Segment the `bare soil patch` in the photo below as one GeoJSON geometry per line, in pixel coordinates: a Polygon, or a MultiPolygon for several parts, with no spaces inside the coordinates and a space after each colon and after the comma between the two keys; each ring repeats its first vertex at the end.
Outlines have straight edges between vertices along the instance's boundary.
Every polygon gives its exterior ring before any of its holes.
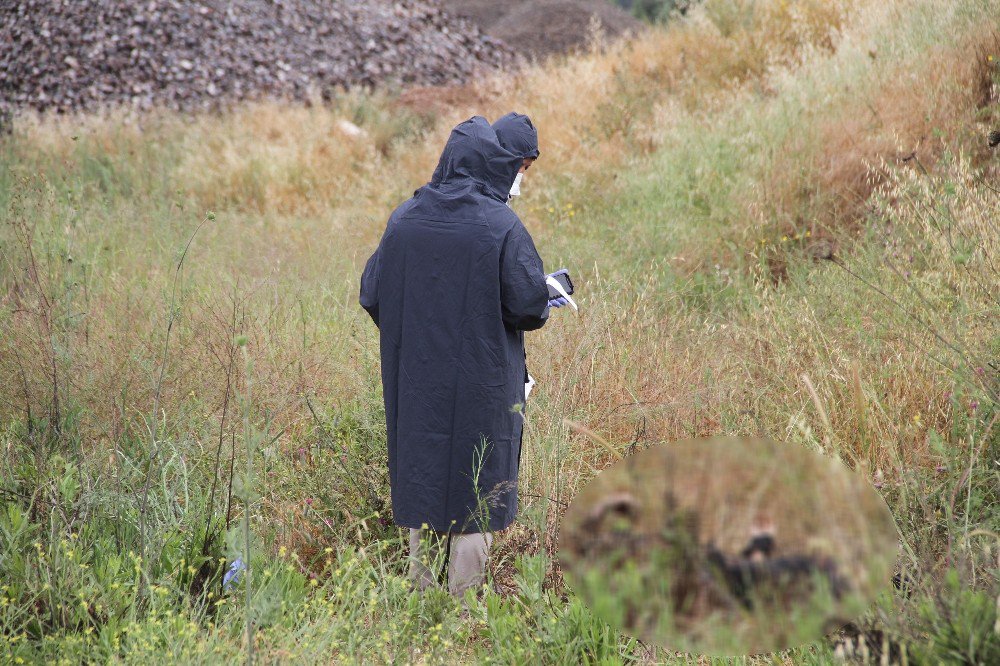
{"type": "Polygon", "coordinates": [[[502,3],[489,2],[485,0],[442,0],[442,4],[448,12],[474,22],[489,35],[501,40],[520,53],[541,58],[549,55],[567,52],[586,46],[591,38],[591,22],[596,19],[605,35],[612,38],[640,27],[640,22],[623,10],[604,0],[544,0],[538,1],[518,0],[502,3]]]}

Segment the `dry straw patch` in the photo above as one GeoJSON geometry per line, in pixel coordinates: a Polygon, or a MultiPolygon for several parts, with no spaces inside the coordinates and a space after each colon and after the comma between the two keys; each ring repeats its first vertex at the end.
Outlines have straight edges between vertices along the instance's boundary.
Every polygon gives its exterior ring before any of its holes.
{"type": "Polygon", "coordinates": [[[813,114],[815,129],[790,140],[778,154],[785,156],[770,167],[775,181],[789,182],[786,176],[798,156],[815,152],[815,160],[809,175],[814,184],[808,192],[788,190],[777,183],[769,190],[775,198],[767,203],[773,211],[801,210],[803,196],[821,195],[830,203],[817,211],[816,219],[785,226],[781,231],[790,232],[805,223],[811,227],[856,225],[862,221],[867,199],[888,173],[883,162],[893,169],[915,159],[931,166],[954,142],[956,134],[968,140],[975,131],[982,104],[982,84],[991,78],[981,54],[998,43],[998,32],[989,26],[980,26],[957,45],[932,44],[924,51],[904,53],[880,52],[874,47],[867,50],[873,76],[855,79],[838,91],[829,89],[829,103],[813,114]],[[920,59],[920,67],[914,67],[913,59],[920,59]]]}
{"type": "MultiPolygon", "coordinates": [[[[792,63],[804,47],[832,48],[832,35],[838,31],[852,3],[798,3],[795,8],[765,5],[757,14],[748,5],[740,10],[747,18],[731,26],[708,9],[692,22],[662,30],[647,30],[630,42],[596,43],[590,53],[531,66],[515,76],[500,75],[473,83],[464,94],[451,88],[443,92],[450,105],[420,116],[408,109],[386,112],[387,98],[350,96],[329,107],[300,108],[268,103],[249,105],[221,118],[197,117],[182,133],[182,160],[174,171],[177,184],[194,193],[205,206],[312,215],[388,206],[399,195],[427,180],[449,127],[475,113],[495,118],[513,107],[530,115],[540,128],[544,161],[581,180],[630,160],[629,136],[646,124],[647,105],[679,90],[692,105],[703,101],[716,89],[732,87],[751,77],[760,77],[771,63],[792,63]],[[353,137],[342,128],[345,120],[359,124],[365,134],[353,137]]],[[[540,169],[536,177],[541,188],[550,182],[552,169],[540,169]]]]}

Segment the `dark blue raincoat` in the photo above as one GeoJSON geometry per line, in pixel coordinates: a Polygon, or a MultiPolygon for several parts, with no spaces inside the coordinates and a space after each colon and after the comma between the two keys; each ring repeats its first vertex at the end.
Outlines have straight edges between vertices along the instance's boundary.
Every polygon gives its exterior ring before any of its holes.
{"type": "Polygon", "coordinates": [[[499,134],[509,140],[505,148],[486,119],[477,116],[458,125],[451,134],[432,179],[392,213],[378,248],[367,263],[361,279],[360,302],[379,328],[393,516],[398,526],[465,533],[501,530],[511,524],[517,513],[517,482],[523,419],[525,361],[522,331],[539,329],[550,314],[543,267],[528,231],[505,202],[524,156],[537,156],[537,138],[528,146],[522,138],[535,132],[524,115],[511,120],[518,125],[499,134]]]}

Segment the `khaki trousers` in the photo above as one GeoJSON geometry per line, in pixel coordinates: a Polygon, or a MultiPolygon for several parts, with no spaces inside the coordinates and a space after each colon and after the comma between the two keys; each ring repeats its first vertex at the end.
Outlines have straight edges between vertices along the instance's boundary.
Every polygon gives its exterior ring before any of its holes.
{"type": "Polygon", "coordinates": [[[447,588],[452,595],[461,597],[467,589],[480,586],[485,582],[489,548],[492,542],[492,535],[488,533],[454,534],[445,534],[410,528],[409,533],[409,575],[419,589],[423,590],[441,581],[447,569],[447,588]]]}

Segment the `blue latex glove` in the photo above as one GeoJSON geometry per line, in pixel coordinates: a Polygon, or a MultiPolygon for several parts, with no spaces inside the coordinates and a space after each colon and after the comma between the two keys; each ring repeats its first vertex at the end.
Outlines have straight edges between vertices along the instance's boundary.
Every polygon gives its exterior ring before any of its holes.
{"type": "Polygon", "coordinates": [[[237,558],[232,564],[224,576],[223,581],[223,589],[228,590],[233,585],[239,582],[242,573],[246,568],[241,558],[237,558]]]}

